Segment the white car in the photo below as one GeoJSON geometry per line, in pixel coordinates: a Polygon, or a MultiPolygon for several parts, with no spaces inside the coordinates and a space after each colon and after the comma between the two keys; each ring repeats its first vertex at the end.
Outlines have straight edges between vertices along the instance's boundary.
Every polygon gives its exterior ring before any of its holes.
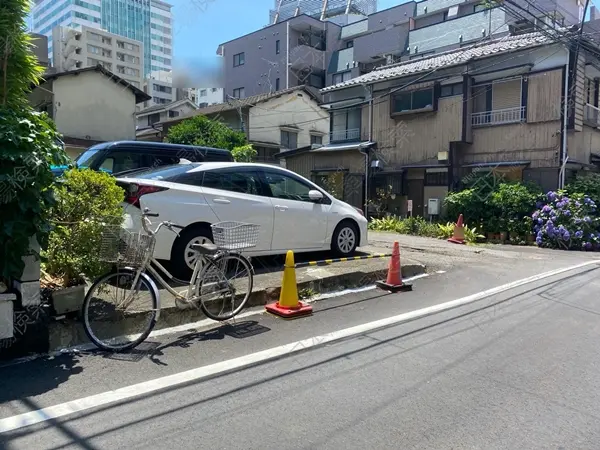
{"type": "Polygon", "coordinates": [[[118,184],[126,190],[125,208],[126,220],[124,226],[131,231],[139,231],[141,227],[141,212],[145,207],[160,216],[153,221],[168,220],[185,228],[179,232],[179,236],[164,228],[158,233],[154,256],[158,260],[170,260],[175,275],[186,279],[191,273],[197,255],[191,249],[192,244],[212,242],[211,224],[224,221],[237,221],[260,225],[258,245],[245,253],[248,257],[281,254],[293,249],[295,253],[330,250],[341,256],[351,256],[357,248],[367,245],[368,223],[361,210],[334,198],[317,185],[293,172],[273,165],[250,163],[210,162],[206,163],[185,163],[152,169],[117,179],[118,184]]]}

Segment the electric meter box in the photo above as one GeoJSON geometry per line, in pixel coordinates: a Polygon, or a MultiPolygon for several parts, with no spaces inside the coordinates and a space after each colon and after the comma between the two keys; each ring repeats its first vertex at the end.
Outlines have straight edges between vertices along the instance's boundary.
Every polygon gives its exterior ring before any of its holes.
{"type": "Polygon", "coordinates": [[[427,211],[429,215],[439,215],[440,213],[439,208],[440,200],[436,198],[432,198],[428,199],[428,211],[427,211]]]}

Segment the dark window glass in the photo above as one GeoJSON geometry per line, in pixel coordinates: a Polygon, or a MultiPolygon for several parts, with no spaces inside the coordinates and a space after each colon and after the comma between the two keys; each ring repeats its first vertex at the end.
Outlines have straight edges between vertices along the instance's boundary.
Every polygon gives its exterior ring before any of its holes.
{"type": "Polygon", "coordinates": [[[310,201],[308,193],[314,188],[286,175],[270,172],[266,172],[265,175],[267,183],[271,191],[273,197],[281,199],[301,201],[310,201]]]}
{"type": "Polygon", "coordinates": [[[253,172],[238,172],[238,173],[230,171],[208,171],[204,173],[203,187],[215,189],[219,189],[234,192],[255,195],[260,195],[260,181],[257,173],[253,172]]]}

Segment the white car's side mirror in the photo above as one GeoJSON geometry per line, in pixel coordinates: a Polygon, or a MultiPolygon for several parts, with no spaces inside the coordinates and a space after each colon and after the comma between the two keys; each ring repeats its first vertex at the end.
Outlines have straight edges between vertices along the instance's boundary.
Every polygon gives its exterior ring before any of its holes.
{"type": "Polygon", "coordinates": [[[316,190],[310,190],[308,194],[311,201],[316,202],[320,201],[323,199],[323,195],[320,191],[316,190]]]}

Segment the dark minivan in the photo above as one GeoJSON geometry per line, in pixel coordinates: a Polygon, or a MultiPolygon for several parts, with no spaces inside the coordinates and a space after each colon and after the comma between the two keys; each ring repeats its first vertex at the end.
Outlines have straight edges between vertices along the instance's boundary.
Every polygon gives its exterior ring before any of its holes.
{"type": "MultiPolygon", "coordinates": [[[[94,170],[107,172],[113,175],[121,175],[143,169],[153,168],[159,166],[177,164],[182,160],[193,162],[234,162],[230,151],[222,149],[145,141],[113,141],[95,145],[89,148],[79,155],[75,161],[74,166],[80,168],[88,168],[94,170]]],[[[60,166],[52,169],[56,176],[61,176],[68,167],[60,166]]]]}

